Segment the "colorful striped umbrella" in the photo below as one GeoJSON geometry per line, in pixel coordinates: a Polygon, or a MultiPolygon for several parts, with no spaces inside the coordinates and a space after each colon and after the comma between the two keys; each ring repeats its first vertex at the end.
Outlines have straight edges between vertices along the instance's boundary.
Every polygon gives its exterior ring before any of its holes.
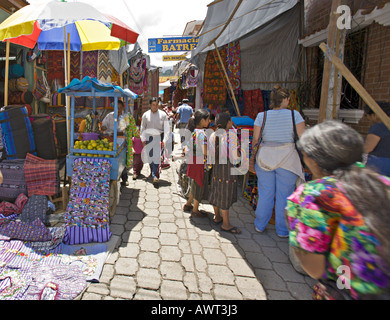
{"type": "Polygon", "coordinates": [[[130,43],[135,43],[138,37],[137,33],[120,20],[102,13],[86,3],[78,2],[63,2],[53,1],[48,3],[32,5],[26,6],[17,11],[0,24],[0,41],[8,40],[13,43],[32,48],[38,43],[38,47],[43,50],[59,50],[63,49],[64,44],[62,35],[64,26],[66,28],[65,32],[71,34],[71,51],[106,50],[114,50],[120,48],[118,38],[130,43]]]}

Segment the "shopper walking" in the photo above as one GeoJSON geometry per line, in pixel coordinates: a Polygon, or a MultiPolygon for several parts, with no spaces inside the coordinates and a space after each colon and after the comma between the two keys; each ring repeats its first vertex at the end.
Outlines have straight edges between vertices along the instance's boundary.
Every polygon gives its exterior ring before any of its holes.
{"type": "Polygon", "coordinates": [[[187,99],[183,99],[182,101],[182,105],[178,107],[177,111],[176,112],[177,128],[179,129],[180,136],[180,140],[182,144],[185,139],[185,129],[189,120],[193,113],[193,109],[192,107],[188,105],[189,100],[187,99]]]}
{"type": "Polygon", "coordinates": [[[190,211],[192,217],[208,217],[207,212],[199,209],[199,204],[204,200],[208,200],[209,176],[208,167],[206,163],[207,157],[207,138],[205,130],[209,124],[209,113],[204,109],[200,109],[194,113],[194,117],[190,121],[187,128],[192,133],[187,160],[187,175],[192,179],[191,188],[191,193],[184,207],[184,211],[190,211]]]}
{"type": "MultiPolygon", "coordinates": [[[[374,123],[370,128],[367,136],[365,141],[364,150],[367,155],[368,153],[367,166],[371,167],[379,173],[383,175],[390,176],[390,131],[374,112],[369,108],[367,107],[365,111],[374,123]]],[[[386,102],[378,102],[378,104],[387,115],[390,116],[390,103],[386,102]]]]}
{"type": "Polygon", "coordinates": [[[279,237],[288,237],[288,231],[284,217],[284,209],[286,205],[286,199],[294,190],[298,179],[304,180],[304,175],[300,159],[294,144],[294,120],[298,137],[302,134],[305,128],[305,124],[301,115],[296,110],[292,111],[287,109],[289,102],[289,91],[277,85],[272,91],[270,96],[271,102],[269,111],[259,113],[254,123],[253,138],[253,147],[252,154],[249,165],[252,172],[255,167],[258,183],[258,203],[255,211],[256,217],[254,222],[256,231],[263,232],[271,218],[275,207],[275,226],[276,232],[279,237]],[[261,137],[261,146],[258,145],[261,137]]]}
{"type": "Polygon", "coordinates": [[[212,170],[209,194],[209,201],[213,206],[215,215],[213,220],[214,224],[221,224],[221,230],[235,234],[241,233],[241,230],[230,224],[229,215],[229,209],[233,203],[237,202],[237,181],[238,175],[234,175],[233,165],[238,163],[241,159],[238,150],[238,140],[236,135],[229,131],[232,129],[233,123],[228,113],[219,113],[216,118],[216,125],[217,129],[210,137],[207,151],[215,156],[207,158],[212,160],[212,170]]]}
{"type": "Polygon", "coordinates": [[[170,128],[168,118],[165,112],[158,109],[158,102],[157,98],[152,98],[150,101],[150,109],[143,114],[141,122],[141,139],[144,146],[149,146],[145,149],[147,161],[143,161],[149,163],[151,172],[151,176],[153,180],[153,183],[156,187],[159,183],[159,167],[161,164],[161,148],[169,148],[168,142],[170,133],[170,128]]]}
{"type": "Polygon", "coordinates": [[[379,175],[361,163],[363,151],[363,138],[350,127],[338,121],[326,121],[305,131],[298,142],[298,146],[302,152],[305,163],[312,172],[314,180],[302,185],[287,199],[287,217],[290,230],[289,244],[295,248],[295,253],[303,268],[312,278],[320,280],[314,289],[313,299],[390,299],[390,293],[390,179],[379,175]]]}

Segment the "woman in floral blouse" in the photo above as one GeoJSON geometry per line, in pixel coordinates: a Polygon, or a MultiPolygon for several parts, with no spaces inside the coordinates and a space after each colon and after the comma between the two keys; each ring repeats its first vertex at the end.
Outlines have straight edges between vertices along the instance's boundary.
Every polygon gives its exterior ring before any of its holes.
{"type": "Polygon", "coordinates": [[[303,154],[305,163],[312,171],[314,180],[302,185],[288,198],[286,212],[290,231],[289,240],[304,270],[312,277],[320,281],[314,288],[313,299],[389,299],[390,279],[390,179],[376,174],[361,163],[363,151],[363,139],[357,132],[348,126],[336,121],[326,121],[306,131],[299,140],[298,145],[303,154]]]}

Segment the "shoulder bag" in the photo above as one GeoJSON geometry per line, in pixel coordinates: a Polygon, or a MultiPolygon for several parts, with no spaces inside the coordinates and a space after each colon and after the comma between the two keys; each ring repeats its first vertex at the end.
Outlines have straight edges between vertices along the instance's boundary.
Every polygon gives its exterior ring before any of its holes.
{"type": "Polygon", "coordinates": [[[304,164],[302,152],[297,147],[298,136],[296,128],[295,118],[294,114],[294,110],[291,110],[292,120],[293,124],[294,140],[295,147],[299,156],[303,169],[305,165],[304,164]]]}
{"type": "MultiPolygon", "coordinates": [[[[264,113],[262,125],[260,131],[259,139],[254,145],[252,149],[253,150],[252,154],[250,158],[255,160],[256,162],[256,156],[261,144],[263,136],[263,132],[265,125],[267,116],[267,112],[265,111],[264,113]]],[[[253,173],[255,173],[254,168],[251,168],[251,164],[249,164],[249,171],[253,173]]],[[[252,143],[254,143],[253,141],[252,143]]]]}

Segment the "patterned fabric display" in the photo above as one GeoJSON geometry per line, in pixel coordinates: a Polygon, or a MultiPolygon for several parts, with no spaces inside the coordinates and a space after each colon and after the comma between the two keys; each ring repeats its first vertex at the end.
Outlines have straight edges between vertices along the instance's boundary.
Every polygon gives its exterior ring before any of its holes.
{"type": "Polygon", "coordinates": [[[108,241],[111,235],[109,231],[109,202],[110,174],[111,164],[108,160],[87,158],[79,158],[74,161],[73,169],[72,182],[70,193],[70,200],[67,206],[64,220],[66,224],[67,230],[64,240],[65,244],[76,244],[94,242],[104,242],[108,241]]]}
{"type": "Polygon", "coordinates": [[[64,55],[63,51],[55,50],[48,50],[48,74],[47,72],[49,85],[50,85],[53,80],[58,79],[62,82],[65,77],[63,63],[64,55]]]}
{"type": "Polygon", "coordinates": [[[264,111],[264,107],[262,94],[260,89],[254,89],[256,90],[252,90],[244,91],[244,96],[245,104],[243,116],[244,115],[251,117],[249,118],[256,119],[258,113],[264,111]]]}
{"type": "Polygon", "coordinates": [[[24,169],[25,169],[25,176],[29,198],[30,197],[35,194],[38,195],[44,195],[51,196],[59,193],[59,185],[58,164],[57,160],[45,160],[29,153],[28,153],[26,157],[24,169]]]}
{"type": "Polygon", "coordinates": [[[50,232],[41,221],[37,217],[37,219],[30,223],[23,222],[11,221],[4,223],[0,227],[0,235],[14,239],[26,241],[48,241],[52,239],[50,232]]]}
{"type": "MultiPolygon", "coordinates": [[[[208,52],[205,64],[204,83],[203,102],[205,103],[221,105],[225,105],[227,94],[227,89],[226,89],[223,71],[219,61],[219,58],[215,50],[208,52]]],[[[226,62],[226,48],[220,50],[221,60],[226,62]]]]}
{"type": "Polygon", "coordinates": [[[49,223],[47,214],[48,208],[48,200],[47,196],[41,195],[32,195],[28,200],[24,207],[20,216],[21,221],[27,222],[31,222],[38,218],[45,224],[49,223]]]}
{"type": "Polygon", "coordinates": [[[23,300],[73,300],[83,291],[87,284],[86,280],[82,272],[80,272],[80,267],[76,265],[63,265],[58,265],[51,266],[39,265],[32,269],[32,279],[27,290],[23,296],[23,300]]]}
{"type": "Polygon", "coordinates": [[[241,79],[240,75],[241,69],[240,46],[239,41],[235,41],[230,43],[227,45],[226,53],[227,65],[227,72],[229,79],[230,82],[233,88],[233,90],[240,90],[241,88],[241,79]]]}
{"type": "Polygon", "coordinates": [[[92,77],[90,78],[95,78],[97,77],[98,57],[98,51],[94,50],[96,51],[89,51],[83,52],[82,71],[83,78],[87,76],[92,77]]]}
{"type": "Polygon", "coordinates": [[[98,67],[97,76],[98,80],[105,82],[112,83],[113,69],[112,65],[109,60],[109,55],[108,50],[100,50],[98,54],[98,67]]]}
{"type": "Polygon", "coordinates": [[[130,63],[129,74],[130,77],[129,82],[129,89],[138,95],[142,95],[144,92],[144,88],[147,84],[147,80],[146,73],[147,75],[146,64],[146,60],[142,55],[138,55],[130,59],[130,63]]]}

